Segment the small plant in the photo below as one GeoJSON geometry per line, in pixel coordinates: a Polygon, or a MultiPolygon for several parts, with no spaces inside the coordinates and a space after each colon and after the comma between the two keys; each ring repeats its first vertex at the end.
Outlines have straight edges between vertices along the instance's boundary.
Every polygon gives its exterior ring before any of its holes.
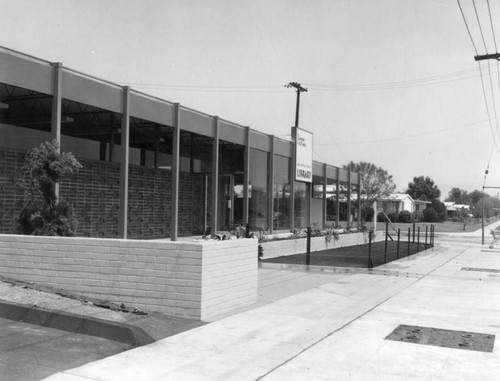
{"type": "Polygon", "coordinates": [[[336,240],[335,241],[339,239],[339,234],[335,231],[333,227],[325,230],[325,243],[328,244],[332,242],[332,240],[336,240]]]}
{"type": "Polygon", "coordinates": [[[54,141],[42,143],[39,147],[30,150],[26,155],[24,164],[21,170],[21,181],[17,184],[22,190],[22,196],[23,206],[17,220],[17,229],[19,234],[56,236],[74,236],[77,222],[72,205],[59,202],[55,190],[55,186],[63,177],[77,172],[82,166],[71,153],[60,153],[58,141],[54,141]]]}

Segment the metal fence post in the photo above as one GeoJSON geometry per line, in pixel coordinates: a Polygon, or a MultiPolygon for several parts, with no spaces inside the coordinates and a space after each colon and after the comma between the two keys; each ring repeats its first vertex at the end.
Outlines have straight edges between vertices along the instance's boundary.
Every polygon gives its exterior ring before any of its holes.
{"type": "Polygon", "coordinates": [[[386,262],[387,253],[388,241],[388,222],[386,222],[386,227],[385,238],[385,242],[384,259],[384,265],[386,262]]]}
{"type": "Polygon", "coordinates": [[[420,238],[420,226],[418,227],[417,238],[417,253],[419,252],[420,238]]]}
{"type": "Polygon", "coordinates": [[[415,222],[413,222],[413,242],[415,242],[415,233],[416,229],[415,222]]]}
{"type": "Polygon", "coordinates": [[[427,249],[427,244],[428,230],[428,226],[426,226],[425,234],[425,238],[424,249],[427,249]]]}
{"type": "Polygon", "coordinates": [[[397,259],[399,259],[399,255],[400,243],[400,228],[398,228],[397,243],[397,259]]]}
{"type": "Polygon", "coordinates": [[[373,266],[371,255],[372,243],[372,234],[373,234],[372,230],[369,230],[369,240],[368,257],[368,268],[372,268],[373,266]]]}
{"type": "Polygon", "coordinates": [[[306,261],[306,265],[310,265],[310,250],[311,232],[311,227],[308,227],[307,230],[307,246],[306,261]]]}
{"type": "Polygon", "coordinates": [[[408,231],[408,236],[407,255],[408,256],[410,255],[410,251],[411,235],[411,229],[409,226],[408,231]]]}

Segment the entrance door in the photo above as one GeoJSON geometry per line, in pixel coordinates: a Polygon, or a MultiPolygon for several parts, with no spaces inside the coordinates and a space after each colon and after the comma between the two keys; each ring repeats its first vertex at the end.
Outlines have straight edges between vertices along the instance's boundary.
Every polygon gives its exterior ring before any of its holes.
{"type": "Polygon", "coordinates": [[[233,230],[235,226],[239,224],[243,226],[243,174],[225,174],[219,176],[218,208],[218,226],[217,230],[228,231],[233,230]]]}
{"type": "Polygon", "coordinates": [[[234,196],[233,183],[233,175],[219,175],[219,182],[218,186],[219,190],[218,195],[218,206],[217,215],[218,223],[217,230],[227,231],[231,230],[233,215],[232,211],[233,209],[233,200],[234,196]]]}

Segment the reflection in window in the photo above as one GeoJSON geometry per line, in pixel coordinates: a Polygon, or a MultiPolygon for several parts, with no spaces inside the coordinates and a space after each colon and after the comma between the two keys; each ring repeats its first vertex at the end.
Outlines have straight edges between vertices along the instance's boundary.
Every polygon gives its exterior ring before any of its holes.
{"type": "Polygon", "coordinates": [[[251,194],[249,194],[249,224],[254,229],[258,229],[262,228],[265,230],[269,229],[268,222],[268,153],[254,149],[250,149],[250,166],[249,177],[251,188],[251,194]]]}
{"type": "Polygon", "coordinates": [[[295,182],[294,213],[294,228],[307,228],[307,188],[306,183],[300,182],[295,182]]]}
{"type": "Polygon", "coordinates": [[[290,164],[290,159],[282,156],[276,155],[274,161],[274,174],[273,197],[273,230],[290,229],[290,194],[291,190],[289,178],[290,164]]]}

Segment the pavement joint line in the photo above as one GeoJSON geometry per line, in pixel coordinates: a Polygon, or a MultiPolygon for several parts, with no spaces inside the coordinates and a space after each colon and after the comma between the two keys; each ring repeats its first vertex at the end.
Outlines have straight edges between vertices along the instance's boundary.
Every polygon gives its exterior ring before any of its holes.
{"type": "MultiPolygon", "coordinates": [[[[0,351],[0,355],[3,354],[20,350],[24,348],[32,347],[36,346],[40,344],[47,343],[51,341],[72,336],[75,333],[68,332],[64,332],[66,333],[61,333],[60,335],[48,338],[49,339],[44,339],[33,342],[16,347],[6,351],[0,351]]],[[[25,323],[27,322],[23,322],[21,323],[25,323]]],[[[31,323],[26,323],[29,324],[31,323]]],[[[60,331],[63,332],[65,331],[60,331]]]]}
{"type": "Polygon", "coordinates": [[[356,317],[347,322],[341,326],[330,332],[316,341],[281,363],[277,365],[268,371],[264,374],[255,379],[260,380],[287,364],[321,342],[365,316],[389,300],[405,291],[419,282],[423,279],[450,262],[467,251],[469,249],[464,249],[454,256],[438,266],[430,270],[408,285],[404,287],[392,295],[383,300],[356,317]]]}

